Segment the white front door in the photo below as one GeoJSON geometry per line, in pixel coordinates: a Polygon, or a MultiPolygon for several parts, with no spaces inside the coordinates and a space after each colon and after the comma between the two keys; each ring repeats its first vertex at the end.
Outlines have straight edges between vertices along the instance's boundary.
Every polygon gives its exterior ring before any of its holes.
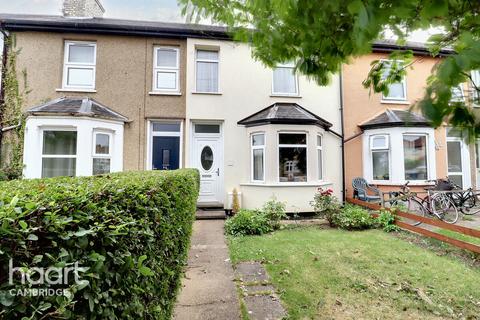
{"type": "Polygon", "coordinates": [[[451,181],[458,185],[463,189],[467,189],[471,186],[469,158],[469,152],[468,147],[465,142],[461,139],[457,139],[447,138],[447,147],[448,169],[448,176],[451,181]]]}
{"type": "Polygon", "coordinates": [[[222,129],[221,124],[203,123],[193,123],[193,134],[192,155],[191,164],[200,171],[200,190],[198,204],[206,206],[222,206],[224,201],[223,178],[223,148],[222,129]]]}

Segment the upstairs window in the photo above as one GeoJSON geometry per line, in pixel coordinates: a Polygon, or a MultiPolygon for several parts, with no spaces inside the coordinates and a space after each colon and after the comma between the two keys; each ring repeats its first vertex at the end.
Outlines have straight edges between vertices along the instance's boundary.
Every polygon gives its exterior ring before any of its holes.
{"type": "Polygon", "coordinates": [[[68,88],[91,90],[95,89],[96,58],[96,43],[80,42],[75,42],[67,41],[65,44],[64,71],[63,72],[63,88],[70,89],[68,88]]]}
{"type": "Polygon", "coordinates": [[[261,182],[265,181],[265,136],[262,132],[261,134],[254,134],[251,136],[252,160],[252,181],[257,182],[261,182]]]}
{"type": "Polygon", "coordinates": [[[112,136],[110,133],[98,132],[94,132],[93,159],[93,175],[103,174],[111,172],[111,154],[112,136]]]}
{"type": "Polygon", "coordinates": [[[304,133],[279,133],[279,182],[307,182],[307,135],[304,133]]]}
{"type": "Polygon", "coordinates": [[[389,156],[389,135],[374,135],[370,137],[370,148],[372,163],[373,180],[390,180],[390,172],[389,167],[390,163],[389,156]]]}
{"type": "Polygon", "coordinates": [[[179,48],[161,47],[156,47],[154,50],[154,68],[153,91],[162,91],[179,92],[179,48]]]}
{"type": "Polygon", "coordinates": [[[473,102],[473,106],[476,107],[480,107],[480,70],[475,70],[471,72],[472,83],[470,84],[472,89],[473,102]]]}
{"type": "MultiPolygon", "coordinates": [[[[383,100],[392,101],[405,101],[406,99],[406,82],[405,78],[402,78],[402,80],[398,82],[390,84],[388,88],[389,88],[388,93],[387,95],[383,95],[383,100]]],[[[382,78],[382,80],[386,79],[389,73],[390,73],[391,67],[393,63],[401,64],[403,62],[399,61],[383,61],[384,63],[384,70],[382,78]]]]}
{"type": "Polygon", "coordinates": [[[196,91],[203,93],[218,93],[219,89],[218,85],[219,77],[219,52],[211,50],[203,50],[197,49],[196,54],[196,91]]]}
{"type": "Polygon", "coordinates": [[[279,64],[273,71],[273,78],[272,93],[278,95],[298,95],[298,85],[297,78],[295,73],[294,62],[289,62],[291,63],[279,64]]]}
{"type": "Polygon", "coordinates": [[[452,93],[451,102],[463,102],[464,100],[464,94],[463,89],[461,85],[454,87],[452,87],[452,93]]]}

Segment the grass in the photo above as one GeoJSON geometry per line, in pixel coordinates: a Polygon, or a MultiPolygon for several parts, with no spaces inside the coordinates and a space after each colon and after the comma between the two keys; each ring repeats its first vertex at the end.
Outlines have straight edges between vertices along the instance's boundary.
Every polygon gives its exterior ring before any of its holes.
{"type": "Polygon", "coordinates": [[[291,319],[327,319],[331,318],[352,319],[418,319],[465,318],[476,319],[480,314],[480,270],[469,267],[460,260],[446,256],[439,256],[433,251],[416,246],[379,230],[352,232],[330,229],[323,230],[313,227],[282,230],[265,236],[257,236],[230,238],[229,243],[233,263],[252,260],[264,261],[267,270],[282,299],[291,319]]]}
{"type": "Polygon", "coordinates": [[[444,229],[436,229],[435,232],[439,233],[452,238],[459,240],[477,245],[479,245],[480,247],[480,238],[478,238],[466,235],[452,231],[444,229]]]}

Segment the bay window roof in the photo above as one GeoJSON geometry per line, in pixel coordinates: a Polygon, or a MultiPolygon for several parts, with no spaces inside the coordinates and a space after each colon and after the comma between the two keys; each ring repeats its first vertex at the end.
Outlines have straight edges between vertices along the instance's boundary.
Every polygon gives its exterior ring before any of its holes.
{"type": "Polygon", "coordinates": [[[429,121],[421,115],[411,112],[407,110],[397,110],[387,109],[386,111],[367,121],[359,125],[360,128],[365,129],[385,128],[392,127],[426,127],[430,126],[429,121]]]}
{"type": "Polygon", "coordinates": [[[99,118],[123,122],[129,122],[128,118],[116,112],[93,99],[86,97],[64,97],[52,100],[46,103],[32,108],[27,111],[28,114],[37,116],[56,115],[65,115],[79,117],[86,117],[99,118]]]}
{"type": "Polygon", "coordinates": [[[317,125],[325,129],[329,129],[332,125],[331,123],[309,111],[296,103],[291,103],[277,102],[260,111],[249,116],[239,121],[238,124],[249,127],[267,124],[288,124],[317,125]]]}

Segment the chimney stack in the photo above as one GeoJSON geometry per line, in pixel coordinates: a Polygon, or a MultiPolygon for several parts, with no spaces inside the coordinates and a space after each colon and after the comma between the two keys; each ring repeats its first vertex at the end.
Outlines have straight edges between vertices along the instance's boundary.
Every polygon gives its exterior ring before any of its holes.
{"type": "Polygon", "coordinates": [[[102,5],[99,0],[64,0],[63,5],[63,16],[66,17],[91,18],[92,17],[102,17],[105,11],[104,7],[102,5]]]}

